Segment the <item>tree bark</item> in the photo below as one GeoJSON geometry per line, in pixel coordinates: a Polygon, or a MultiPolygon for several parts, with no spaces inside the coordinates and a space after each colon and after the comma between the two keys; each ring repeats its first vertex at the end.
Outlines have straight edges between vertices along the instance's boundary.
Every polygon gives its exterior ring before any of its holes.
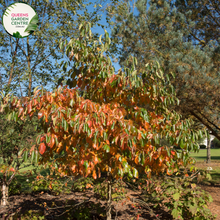
{"type": "Polygon", "coordinates": [[[16,45],[12,58],[12,64],[9,77],[8,85],[10,85],[13,77],[13,72],[15,64],[14,61],[15,63],[15,58],[17,53],[18,47],[19,37],[16,41],[16,45]]]}
{"type": "Polygon", "coordinates": [[[2,194],[1,205],[3,206],[7,206],[8,204],[8,189],[7,180],[6,171],[3,175],[2,184],[2,194]]]}
{"type": "Polygon", "coordinates": [[[211,154],[210,150],[211,146],[211,142],[210,135],[208,135],[207,140],[207,164],[211,163],[211,154]]]}
{"type": "Polygon", "coordinates": [[[29,37],[27,37],[27,62],[28,66],[29,78],[28,95],[29,97],[31,96],[32,82],[32,76],[31,67],[30,52],[29,37]]]}
{"type": "Polygon", "coordinates": [[[107,194],[108,192],[107,201],[106,214],[107,218],[105,219],[110,220],[111,220],[111,213],[112,197],[112,179],[110,171],[111,171],[111,168],[109,168],[109,170],[107,174],[108,178],[108,183],[107,181],[108,185],[108,190],[107,194]]]}
{"type": "Polygon", "coordinates": [[[212,132],[211,134],[215,136],[219,141],[220,139],[220,135],[217,133],[220,131],[220,127],[219,129],[216,125],[213,125],[213,123],[209,123],[209,121],[207,122],[200,117],[193,111],[190,111],[191,114],[195,117],[203,124],[212,132]],[[217,129],[215,130],[211,127],[211,124],[217,129]],[[215,131],[219,130],[218,131],[218,132],[215,131]]]}

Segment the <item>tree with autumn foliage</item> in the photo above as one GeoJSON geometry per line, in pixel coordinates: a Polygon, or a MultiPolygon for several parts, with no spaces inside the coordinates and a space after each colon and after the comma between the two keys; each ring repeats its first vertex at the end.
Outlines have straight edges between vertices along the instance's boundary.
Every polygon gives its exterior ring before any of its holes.
{"type": "Polygon", "coordinates": [[[95,41],[91,32],[89,22],[80,26],[80,38],[70,40],[68,44],[61,42],[60,47],[70,59],[69,86],[61,87],[52,92],[44,90],[37,90],[32,97],[28,98],[23,102],[14,96],[11,106],[16,106],[17,110],[11,118],[18,116],[23,119],[28,115],[32,117],[34,113],[38,112],[38,119],[43,122],[44,135],[37,138],[38,150],[42,156],[41,163],[45,163],[56,154],[60,154],[55,163],[62,175],[82,176],[86,177],[90,175],[95,179],[101,177],[102,172],[107,172],[108,180],[108,199],[106,211],[107,219],[111,220],[111,188],[113,178],[119,179],[126,175],[137,179],[139,174],[146,173],[149,179],[152,173],[166,173],[170,175],[178,171],[179,166],[186,165],[191,162],[189,155],[189,151],[198,151],[199,147],[196,142],[202,132],[196,132],[192,129],[190,120],[181,120],[181,116],[175,112],[168,109],[169,104],[178,104],[178,100],[175,96],[175,92],[169,78],[164,76],[163,71],[158,62],[146,65],[141,74],[135,68],[137,64],[134,58],[131,69],[120,70],[116,74],[109,57],[102,55],[108,50],[110,43],[109,35],[106,31],[103,44],[101,35],[99,41],[95,41]],[[182,151],[178,153],[175,149],[159,143],[162,137],[171,145],[180,144],[182,151]],[[79,90],[84,92],[84,97],[80,95],[79,90]]]}

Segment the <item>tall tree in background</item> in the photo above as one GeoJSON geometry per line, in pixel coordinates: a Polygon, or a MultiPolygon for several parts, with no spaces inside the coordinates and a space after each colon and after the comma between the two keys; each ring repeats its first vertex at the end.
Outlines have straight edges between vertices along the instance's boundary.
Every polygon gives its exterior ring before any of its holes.
{"type": "MultiPolygon", "coordinates": [[[[180,106],[175,109],[179,111],[186,117],[192,116],[203,124],[220,140],[220,122],[219,118],[220,108],[220,77],[219,66],[220,62],[219,55],[219,42],[217,38],[219,31],[219,26],[215,26],[213,21],[213,34],[204,38],[204,32],[208,33],[210,29],[202,28],[201,22],[205,23],[205,19],[203,20],[198,15],[198,19],[192,19],[194,12],[186,9],[183,14],[174,3],[178,6],[177,1],[159,0],[138,0],[132,6],[128,0],[113,5],[109,5],[108,10],[108,17],[109,23],[112,27],[112,35],[115,46],[112,47],[112,54],[118,58],[121,66],[125,67],[131,64],[126,64],[130,55],[134,55],[139,62],[138,71],[144,67],[144,63],[151,62],[158,59],[162,65],[167,76],[171,72],[175,73],[176,79],[172,82],[177,92],[177,96],[180,100],[180,106]],[[193,39],[193,33],[201,40],[197,42],[193,39]],[[205,38],[205,44],[202,43],[205,38]]],[[[211,15],[208,11],[206,15],[212,17],[215,13],[216,19],[219,12],[218,5],[213,3],[216,12],[211,15]]],[[[207,7],[210,11],[212,7],[207,4],[200,9],[207,7]]],[[[197,2],[197,15],[200,7],[197,2]]]]}
{"type": "Polygon", "coordinates": [[[190,16],[190,19],[195,22],[195,27],[191,30],[189,38],[193,40],[203,46],[207,45],[209,41],[216,41],[219,45],[220,39],[220,24],[219,20],[220,16],[220,10],[219,1],[217,0],[176,0],[174,4],[177,7],[178,11],[179,11],[185,15],[187,13],[191,10],[192,12],[190,16]]]}
{"type": "MultiPolygon", "coordinates": [[[[90,21],[92,26],[96,24],[99,19],[98,11],[102,8],[98,6],[92,11],[88,12],[88,6],[96,2],[84,3],[87,1],[81,0],[74,1],[68,0],[54,1],[32,0],[27,1],[24,1],[33,7],[37,12],[39,19],[39,25],[37,29],[33,34],[26,38],[21,39],[17,39],[8,35],[1,24],[0,39],[0,89],[8,92],[11,91],[16,93],[22,96],[27,94],[30,96],[34,87],[38,85],[53,87],[60,77],[66,73],[58,67],[62,57],[57,45],[60,39],[73,37],[79,35],[78,30],[79,24],[83,21],[90,21]]],[[[6,0],[0,2],[0,10],[2,15],[6,7],[14,1],[6,0]]]]}

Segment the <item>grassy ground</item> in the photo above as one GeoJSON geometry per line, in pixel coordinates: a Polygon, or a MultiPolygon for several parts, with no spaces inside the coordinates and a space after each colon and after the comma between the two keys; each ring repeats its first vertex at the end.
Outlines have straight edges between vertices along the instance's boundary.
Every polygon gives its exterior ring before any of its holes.
{"type": "MultiPolygon", "coordinates": [[[[191,156],[197,160],[199,163],[199,161],[203,161],[206,160],[207,156],[207,149],[199,149],[201,150],[197,153],[191,153],[191,156]]],[[[218,161],[220,161],[220,149],[211,149],[211,160],[218,161]]]]}
{"type": "Polygon", "coordinates": [[[205,185],[206,184],[208,183],[215,184],[220,184],[220,149],[211,149],[211,164],[208,165],[206,162],[207,154],[207,149],[199,149],[201,150],[197,153],[191,153],[191,157],[195,158],[196,160],[196,167],[200,169],[205,170],[208,168],[206,167],[211,167],[212,169],[210,172],[212,179],[211,181],[204,180],[205,185]]]}

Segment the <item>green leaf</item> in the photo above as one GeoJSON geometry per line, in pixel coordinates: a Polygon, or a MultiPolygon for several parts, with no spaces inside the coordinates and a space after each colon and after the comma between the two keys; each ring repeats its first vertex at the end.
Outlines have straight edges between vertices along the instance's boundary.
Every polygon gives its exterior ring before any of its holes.
{"type": "Polygon", "coordinates": [[[38,16],[36,13],[35,16],[32,18],[27,27],[25,30],[25,32],[31,33],[31,32],[35,31],[38,25],[37,26],[38,22],[38,16]]]}
{"type": "Polygon", "coordinates": [[[129,169],[128,174],[128,175],[131,179],[133,177],[132,173],[129,169]]]}
{"type": "Polygon", "coordinates": [[[17,31],[16,33],[13,33],[13,37],[18,38],[23,38],[20,33],[20,32],[17,31]]]}
{"type": "Polygon", "coordinates": [[[33,151],[31,157],[31,163],[33,163],[35,156],[35,151],[33,151]]]}
{"type": "Polygon", "coordinates": [[[175,200],[179,200],[180,194],[179,193],[175,193],[174,195],[173,193],[173,199],[175,200]]]}
{"type": "Polygon", "coordinates": [[[87,169],[89,165],[88,162],[89,161],[84,161],[84,165],[86,169],[87,169]]]}
{"type": "Polygon", "coordinates": [[[68,129],[68,124],[66,120],[64,120],[64,131],[67,131],[68,129]]]}
{"type": "Polygon", "coordinates": [[[110,146],[106,144],[105,144],[103,148],[107,153],[110,151],[110,146]]]}
{"type": "Polygon", "coordinates": [[[138,178],[138,173],[137,169],[133,168],[133,176],[136,178],[138,178]]]}
{"type": "Polygon", "coordinates": [[[171,214],[173,214],[171,215],[175,218],[173,219],[177,219],[180,213],[179,212],[177,209],[173,209],[171,214]]]}
{"type": "Polygon", "coordinates": [[[197,212],[197,206],[196,205],[194,206],[191,205],[190,204],[189,209],[193,215],[197,212]]]}
{"type": "Polygon", "coordinates": [[[26,162],[28,158],[28,151],[25,151],[24,154],[23,158],[24,162],[26,162]]]}
{"type": "Polygon", "coordinates": [[[72,108],[75,103],[74,99],[71,99],[70,104],[70,105],[72,108]]]}
{"type": "Polygon", "coordinates": [[[35,151],[35,163],[38,164],[39,159],[39,155],[38,151],[35,151]]]}
{"type": "Polygon", "coordinates": [[[208,181],[212,180],[212,178],[210,174],[208,172],[206,175],[206,179],[210,180],[208,181]]]}
{"type": "Polygon", "coordinates": [[[181,139],[180,144],[180,148],[182,148],[183,150],[184,146],[183,139],[181,139]]]}

